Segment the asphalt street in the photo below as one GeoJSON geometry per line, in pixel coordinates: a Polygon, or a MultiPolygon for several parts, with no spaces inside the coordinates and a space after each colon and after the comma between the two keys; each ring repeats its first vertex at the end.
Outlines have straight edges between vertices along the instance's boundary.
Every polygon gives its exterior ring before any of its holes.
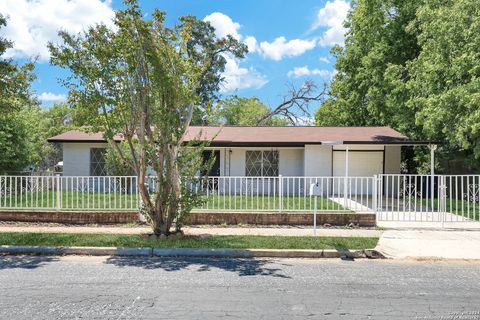
{"type": "Polygon", "coordinates": [[[355,261],[282,259],[171,259],[149,258],[91,257],[0,256],[0,319],[213,319],[220,318],[255,319],[480,319],[480,262],[396,261],[359,259],[355,261]]]}

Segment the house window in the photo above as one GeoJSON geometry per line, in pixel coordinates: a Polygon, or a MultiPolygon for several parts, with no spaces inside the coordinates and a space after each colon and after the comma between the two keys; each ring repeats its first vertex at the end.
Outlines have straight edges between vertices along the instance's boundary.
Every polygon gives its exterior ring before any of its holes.
{"type": "Polygon", "coordinates": [[[90,151],[90,175],[93,176],[105,176],[106,174],[106,168],[105,157],[106,149],[104,148],[91,148],[90,151]]]}
{"type": "Polygon", "coordinates": [[[278,162],[279,156],[278,151],[246,151],[246,176],[278,176],[278,162]]]}

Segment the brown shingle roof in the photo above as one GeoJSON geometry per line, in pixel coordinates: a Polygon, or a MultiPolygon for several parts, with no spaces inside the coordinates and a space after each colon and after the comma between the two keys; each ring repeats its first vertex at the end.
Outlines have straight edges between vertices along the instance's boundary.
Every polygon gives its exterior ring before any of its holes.
{"type": "MultiPolygon", "coordinates": [[[[105,138],[104,138],[102,133],[91,133],[78,130],[71,130],[47,139],[50,142],[106,142],[105,138]]],[[[115,141],[121,141],[122,137],[120,135],[115,137],[115,141]]]]}
{"type": "MultiPolygon", "coordinates": [[[[220,127],[206,126],[190,126],[186,136],[186,141],[191,141],[200,138],[200,140],[209,140],[213,139],[212,145],[223,146],[253,146],[257,145],[266,146],[296,146],[308,144],[324,144],[333,142],[355,144],[361,143],[370,144],[392,144],[411,143],[407,137],[396,131],[387,127],[300,127],[287,126],[279,127],[253,127],[231,126],[220,127]]],[[[102,133],[87,133],[77,130],[73,130],[47,139],[51,142],[105,142],[102,133]]],[[[116,139],[121,140],[120,136],[116,139]]]]}

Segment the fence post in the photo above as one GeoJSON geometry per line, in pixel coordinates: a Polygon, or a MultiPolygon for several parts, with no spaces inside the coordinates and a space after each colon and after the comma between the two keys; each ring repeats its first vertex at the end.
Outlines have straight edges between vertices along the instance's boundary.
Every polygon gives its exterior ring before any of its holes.
{"type": "Polygon", "coordinates": [[[56,199],[57,200],[56,207],[57,211],[60,211],[61,209],[61,194],[62,192],[60,186],[61,186],[60,175],[57,175],[56,184],[56,188],[57,192],[56,199]]]}
{"type": "Polygon", "coordinates": [[[279,195],[279,212],[282,212],[283,210],[283,179],[281,173],[279,176],[279,185],[278,189],[279,195]]]}
{"type": "MultiPolygon", "coordinates": [[[[137,202],[139,212],[142,207],[142,203],[143,201],[140,195],[139,187],[138,182],[138,176],[136,177],[135,178],[136,192],[138,201],[137,202]]],[[[147,179],[149,178],[147,176],[145,179],[146,183],[148,183],[147,179]]]]}
{"type": "Polygon", "coordinates": [[[378,180],[377,175],[374,175],[373,178],[372,189],[373,205],[373,209],[376,216],[377,214],[377,209],[378,191],[378,180]]]}
{"type": "Polygon", "coordinates": [[[446,211],[446,181],[445,176],[439,176],[439,209],[441,210],[442,222],[442,228],[444,228],[446,211]]]}

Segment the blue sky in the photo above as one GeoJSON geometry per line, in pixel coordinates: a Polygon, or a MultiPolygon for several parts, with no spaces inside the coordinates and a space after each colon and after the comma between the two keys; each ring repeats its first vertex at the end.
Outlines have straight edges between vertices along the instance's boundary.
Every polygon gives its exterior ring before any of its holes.
{"type": "MultiPolygon", "coordinates": [[[[349,7],[348,2],[341,0],[322,1],[318,0],[285,1],[277,0],[145,0],[139,2],[147,17],[155,7],[167,12],[167,24],[174,24],[179,16],[191,14],[208,21],[216,28],[218,37],[229,33],[248,45],[251,52],[242,61],[227,57],[227,69],[224,75],[227,81],[222,88],[222,95],[257,96],[268,105],[272,107],[279,103],[286,92],[288,83],[301,84],[307,79],[312,79],[319,84],[330,81],[334,70],[334,60],[330,53],[331,47],[335,44],[342,44],[344,31],[342,24],[349,7]]],[[[73,32],[79,32],[88,25],[98,22],[110,23],[114,10],[122,7],[121,1],[81,0],[1,0],[0,5],[0,12],[9,17],[8,26],[0,31],[5,36],[15,42],[14,48],[4,55],[20,62],[37,57],[36,70],[38,78],[33,85],[45,108],[66,98],[67,90],[60,85],[57,79],[68,76],[68,72],[48,64],[48,52],[45,45],[48,41],[57,41],[56,31],[61,28],[73,32]]]]}

